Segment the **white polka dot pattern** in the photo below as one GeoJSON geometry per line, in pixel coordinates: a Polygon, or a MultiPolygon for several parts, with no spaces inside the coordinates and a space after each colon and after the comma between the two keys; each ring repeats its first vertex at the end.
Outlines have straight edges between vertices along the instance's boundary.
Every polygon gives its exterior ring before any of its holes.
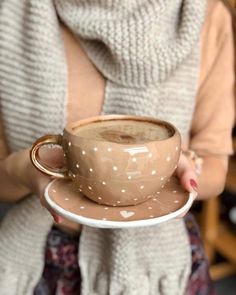
{"type": "MultiPolygon", "coordinates": [[[[103,196],[97,196],[98,203],[92,202],[87,198],[82,195],[78,195],[76,190],[73,195],[68,192],[68,186],[66,187],[67,191],[63,191],[64,187],[56,186],[52,187],[50,196],[54,199],[61,195],[61,201],[64,201],[64,206],[68,206],[68,208],[73,208],[82,216],[89,216],[92,218],[103,220],[104,217],[107,221],[115,219],[122,221],[137,220],[141,218],[146,219],[153,218],[174,212],[184,204],[188,199],[188,193],[184,191],[180,185],[173,179],[162,191],[158,191],[154,194],[149,196],[148,200],[140,204],[137,204],[138,198],[134,197],[133,200],[135,206],[120,206],[121,201],[117,200],[117,202],[111,206],[106,206],[102,205],[100,201],[103,199],[103,196]]],[[[61,183],[61,180],[57,180],[56,183],[61,183]]],[[[123,191],[126,189],[122,189],[119,191],[123,191]]],[[[57,199],[57,203],[61,203],[57,199]]]]}

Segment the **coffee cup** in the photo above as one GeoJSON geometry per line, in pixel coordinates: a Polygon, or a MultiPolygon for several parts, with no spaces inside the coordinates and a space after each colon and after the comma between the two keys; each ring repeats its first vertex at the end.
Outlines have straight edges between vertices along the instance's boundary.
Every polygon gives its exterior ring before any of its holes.
{"type": "Polygon", "coordinates": [[[162,189],[175,170],[179,159],[181,146],[181,136],[175,126],[168,122],[148,117],[120,115],[106,115],[82,120],[68,124],[65,128],[62,135],[46,135],[40,138],[34,143],[30,152],[31,161],[37,169],[48,175],[58,178],[70,178],[78,191],[97,203],[112,206],[120,206],[135,205],[143,202],[162,189]],[[39,159],[39,148],[49,144],[58,145],[62,146],[66,162],[66,167],[61,169],[49,167],[39,159]]]}

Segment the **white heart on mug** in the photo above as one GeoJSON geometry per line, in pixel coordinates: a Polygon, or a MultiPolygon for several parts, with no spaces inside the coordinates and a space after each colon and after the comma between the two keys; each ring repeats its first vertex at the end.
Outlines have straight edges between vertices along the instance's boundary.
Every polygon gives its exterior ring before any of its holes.
{"type": "Polygon", "coordinates": [[[123,216],[121,217],[128,218],[134,215],[135,213],[131,211],[122,210],[124,211],[120,211],[120,214],[123,216]]]}

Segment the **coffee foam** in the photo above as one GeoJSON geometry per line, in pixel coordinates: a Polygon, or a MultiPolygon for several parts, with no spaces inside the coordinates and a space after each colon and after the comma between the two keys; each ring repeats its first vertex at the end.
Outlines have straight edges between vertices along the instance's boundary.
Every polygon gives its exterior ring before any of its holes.
{"type": "Polygon", "coordinates": [[[169,129],[166,125],[162,124],[155,123],[143,121],[127,120],[110,120],[108,121],[103,121],[95,122],[85,125],[79,126],[73,129],[73,134],[83,138],[96,140],[101,141],[116,142],[114,143],[128,144],[145,143],[150,141],[161,140],[167,139],[173,135],[173,130],[169,129]]]}

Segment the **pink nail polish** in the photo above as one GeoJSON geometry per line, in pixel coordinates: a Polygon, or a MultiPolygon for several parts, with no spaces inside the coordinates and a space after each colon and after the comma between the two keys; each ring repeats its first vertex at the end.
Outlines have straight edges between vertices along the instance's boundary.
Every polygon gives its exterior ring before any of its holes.
{"type": "Polygon", "coordinates": [[[195,180],[194,179],[190,179],[190,184],[194,190],[197,190],[198,188],[198,186],[195,180]]]}
{"type": "Polygon", "coordinates": [[[61,221],[61,217],[55,214],[52,214],[53,218],[56,223],[60,223],[61,221]]]}

